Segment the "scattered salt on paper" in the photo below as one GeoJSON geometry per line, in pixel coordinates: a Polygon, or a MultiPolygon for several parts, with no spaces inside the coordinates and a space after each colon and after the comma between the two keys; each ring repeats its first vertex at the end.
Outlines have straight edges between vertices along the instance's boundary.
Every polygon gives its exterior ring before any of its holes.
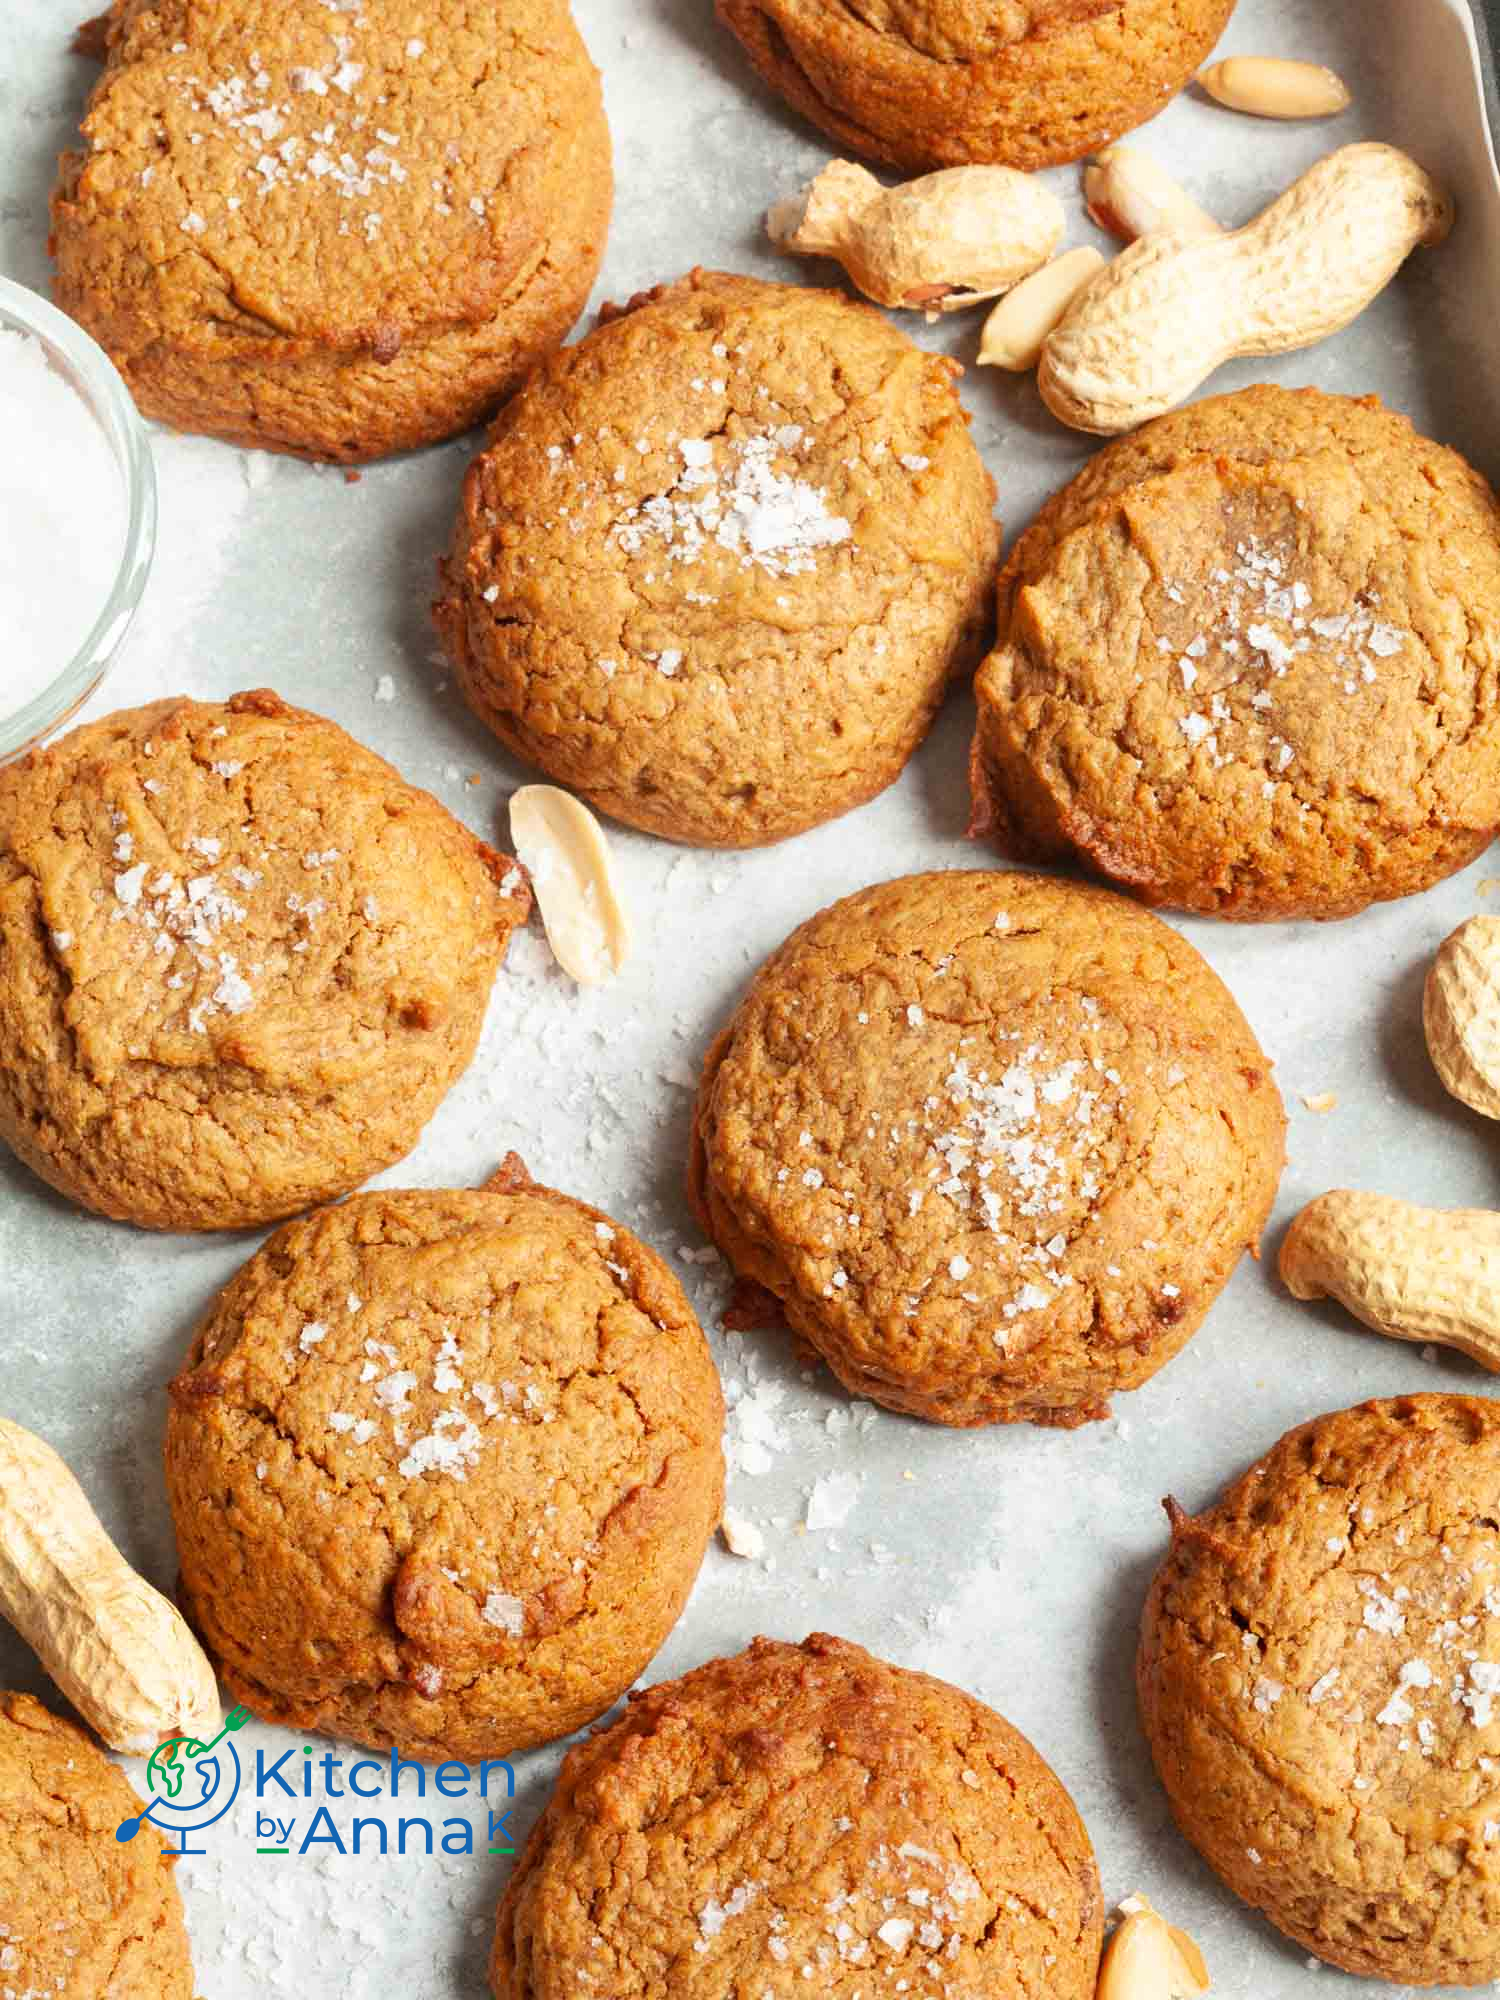
{"type": "Polygon", "coordinates": [[[809,1531],[819,1531],[841,1525],[853,1511],[859,1496],[859,1481],[855,1474],[847,1472],[833,1472],[819,1477],[812,1486],[808,1501],[806,1523],[809,1531]]]}
{"type": "Polygon", "coordinates": [[[729,1409],[726,1449],[731,1469],[753,1477],[769,1471],[775,1453],[785,1449],[788,1441],[776,1415],[786,1393],[780,1384],[767,1382],[746,1390],[733,1383],[725,1386],[729,1409]]]}
{"type": "Polygon", "coordinates": [[[731,1554],[750,1560],[757,1559],[765,1553],[765,1537],[761,1529],[747,1517],[726,1508],[721,1523],[721,1534],[726,1547],[731,1554]]]}

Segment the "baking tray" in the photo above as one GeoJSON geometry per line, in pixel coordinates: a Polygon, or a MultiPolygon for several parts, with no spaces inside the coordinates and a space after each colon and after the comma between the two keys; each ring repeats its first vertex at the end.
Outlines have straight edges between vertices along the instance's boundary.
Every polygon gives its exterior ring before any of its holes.
{"type": "MultiPolygon", "coordinates": [[[[1070,1785],[1092,1831],[1110,1900],[1141,1888],[1201,1940],[1220,1992],[1281,2000],[1331,1981],[1224,1890],[1173,1830],[1135,1722],[1131,1667],[1140,1601],[1164,1543],[1163,1492],[1197,1507],[1295,1421],[1371,1394],[1490,1387],[1466,1362],[1380,1341],[1332,1309],[1297,1307],[1276,1289],[1273,1254],[1287,1217],[1324,1187],[1356,1183],[1434,1203],[1497,1204],[1496,1130],[1446,1097],[1427,1063],[1420,1030],[1421,978],[1438,941],[1486,902],[1487,861],[1420,898],[1333,927],[1180,924],[1232,986],[1274,1059],[1291,1116],[1290,1157],[1262,1268],[1246,1262],[1189,1348],[1105,1422],[1068,1435],[1020,1428],[954,1435],[852,1404],[773,1336],[724,1337],[716,1325],[725,1290],[680,1195],[692,1089],[702,1052],[754,966],[802,917],[880,875],[982,860],[962,839],[970,700],[960,690],[897,788],[860,813],[781,848],[739,856],[690,853],[626,833],[616,843],[641,942],[618,985],[584,995],[553,970],[535,933],[514,945],[476,1062],[390,1184],[477,1183],[512,1146],[540,1177],[599,1202],[663,1248],[696,1298],[733,1399],[731,1501],[766,1532],[762,1562],[711,1551],[690,1608],[650,1675],[674,1674],[761,1631],[792,1637],[827,1628],[974,1690],[1026,1730],[1070,1785]],[[804,1532],[813,1486],[820,1511],[848,1517],[804,1532]],[[1315,1116],[1300,1099],[1328,1091],[1337,1109],[1315,1116]]],[[[207,697],[262,683],[333,716],[492,837],[520,772],[469,719],[433,654],[426,604],[471,441],[370,470],[353,486],[334,473],[159,434],[161,552],[131,647],[92,711],[179,690],[207,697]]],[[[1188,93],[1139,136],[1227,221],[1241,222],[1333,143],[1376,136],[1408,146],[1454,189],[1461,219],[1353,329],[1309,353],[1223,370],[1216,389],[1261,378],[1381,395],[1500,473],[1500,190],[1483,110],[1479,40],[1465,0],[1242,0],[1223,47],[1332,61],[1356,91],[1351,113],[1311,130],[1242,121],[1188,93]]],[[[129,1557],[167,1586],[175,1568],[158,1461],[165,1386],[199,1312],[256,1239],[149,1238],[72,1212],[6,1157],[0,1160],[0,1408],[47,1435],[73,1463],[129,1557]]],[[[599,298],[619,298],[698,261],[795,279],[817,276],[767,253],[760,212],[825,160],[828,149],[758,85],[701,0],[578,0],[578,16],[606,78],[621,191],[599,298]]],[[[180,1867],[201,1991],[215,2000],[402,1992],[414,2000],[476,2000],[505,1863],[488,1858],[257,1857],[253,1807],[243,1801],[180,1867]]],[[[0,270],[45,285],[45,200],[56,152],[70,139],[90,71],[66,50],[55,0],[7,0],[0,12],[0,270]]],[[[961,387],[1012,534],[1093,447],[1050,422],[1028,381],[971,372],[961,387]]],[[[558,1758],[554,1750],[518,1760],[520,1826],[544,1800],[558,1758]]],[[[971,360],[979,316],[958,315],[913,336],[971,360]]],[[[0,1632],[0,1683],[48,1692],[25,1648],[0,1632]]],[[[1085,241],[1075,172],[1050,176],[1085,241]]],[[[243,1747],[283,1749],[296,1739],[252,1725],[243,1747]]]]}
{"type": "Polygon", "coordinates": [[[1470,0],[1477,45],[1482,91],[1486,109],[1492,150],[1500,140],[1500,77],[1496,65],[1497,40],[1500,36],[1500,0],[1470,0]]]}

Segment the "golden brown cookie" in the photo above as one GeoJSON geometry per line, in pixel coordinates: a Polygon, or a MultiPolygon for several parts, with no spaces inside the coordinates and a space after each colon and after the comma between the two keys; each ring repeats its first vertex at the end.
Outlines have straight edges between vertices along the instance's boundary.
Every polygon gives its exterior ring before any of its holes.
{"type": "Polygon", "coordinates": [[[1185,86],[1222,33],[1234,0],[717,0],[718,16],[738,38],[761,76],[795,108],[849,150],[914,170],[995,161],[1028,170],[1073,160],[1153,117],[1185,86]]]}
{"type": "Polygon", "coordinates": [[[993,493],[953,387],[955,364],[919,350],[877,312],[829,292],[697,272],[640,299],[545,365],[498,417],[488,447],[471,465],[435,617],[472,706],[508,747],[616,818],[671,838],[703,845],[750,846],[780,839],[845,812],[889,786],[925,733],[951,677],[975,664],[990,625],[989,582],[998,545],[993,493]]]}
{"type": "Polygon", "coordinates": [[[989,1994],[1091,2000],[1102,1932],[1098,1872],[1086,1832],[1065,1789],[1027,1741],[994,1711],[944,1682],[894,1667],[840,1639],[815,1634],[799,1646],[758,1638],[748,1650],[633,1696],[624,1718],[567,1753],[554,1795],[516,1865],[500,1907],[491,1970],[495,2000],[576,2000],[581,1993],[627,2000],[715,2000],[734,1993],[766,2000],[869,2000],[889,1992],[921,2000],[975,2000],[989,1994]]]}
{"type": "Polygon", "coordinates": [[[1106,1415],[1110,1393],[1139,1386],[1184,1345],[1265,1223],[1283,1162],[1284,1117],[1267,1061],[1228,991],[1191,946],[1166,925],[1110,893],[1040,877],[976,871],[918,874],[858,892],[806,922],[766,963],[706,1061],[696,1114],[689,1193],[702,1223],[738,1273],[763,1291],[851,1391],[894,1409],[957,1426],[1021,1420],[1069,1426],[1106,1415]]]}
{"type": "Polygon", "coordinates": [[[335,725],[261,690],[219,704],[170,699],[91,723],[0,772],[0,1135],[25,1163],[71,1199],[112,1218],[160,1229],[231,1229],[274,1220],[345,1192],[410,1151],[429,1116],[471,1059],[508,936],[530,907],[522,871],[335,725]]]}
{"type": "Polygon", "coordinates": [[[173,1386],[165,1454],[187,1608],[235,1695],[267,1719],[425,1758],[501,1756],[570,1733],[609,1707],[648,1663],[680,1614],[721,1511],[723,1398],[705,1340],[678,1283],[658,1256],[598,1210],[530,1182],[514,1159],[485,1191],[370,1192],[281,1230],[242,1270],[213,1305],[173,1386]]]}
{"type": "Polygon", "coordinates": [[[1137,1673],[1143,1723],[1179,1826],[1231,1888],[1308,1951],[1353,1973],[1409,1985],[1490,1983],[1500,1971],[1500,1405],[1490,1398],[1422,1394],[1331,1413],[1293,1430],[1199,1517],[1172,1506],[1172,1543],[1146,1604],[1137,1673]]]}
{"type": "Polygon", "coordinates": [[[1427,888],[1479,855],[1500,824],[1500,512],[1489,486],[1454,452],[1430,442],[1376,401],[1264,386],[1202,401],[1107,447],[1044,509],[1001,574],[999,644],[976,678],[979,718],[973,753],[974,829],[1017,860],[1076,857],[1144,900],[1236,919],[1333,918],[1427,888]]]}
{"type": "Polygon", "coordinates": [[[108,62],[83,119],[84,148],[63,156],[52,211],[57,300],[107,349],[146,415],[246,445],[354,462],[445,437],[487,416],[537,358],[558,344],[584,305],[602,256],[612,196],[610,147],[597,78],[564,0],[385,0],[367,10],[355,0],[283,0],[273,11],[220,0],[117,0],[101,24],[108,62]]]}
{"type": "Polygon", "coordinates": [[[179,1892],[157,1830],[148,1821],[128,1843],[116,1840],[116,1827],[141,1813],[143,1805],[120,1770],[107,1760],[84,1732],[24,1694],[0,1693],[0,1993],[7,2000],[53,2000],[192,2000],[194,1982],[179,1892]]]}

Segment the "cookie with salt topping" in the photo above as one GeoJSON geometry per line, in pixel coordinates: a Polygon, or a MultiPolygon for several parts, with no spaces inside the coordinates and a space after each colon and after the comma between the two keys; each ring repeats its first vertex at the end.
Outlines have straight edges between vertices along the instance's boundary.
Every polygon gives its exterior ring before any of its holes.
{"type": "Polygon", "coordinates": [[[493,980],[530,899],[522,871],[334,724],[259,690],[217,704],[171,699],[89,723],[0,773],[0,1135],[27,1165],[71,1199],[106,1216],[160,1230],[253,1227],[342,1194],[404,1155],[474,1052],[493,980]]]}
{"type": "Polygon", "coordinates": [[[1087,1833],[1063,1785],[1028,1742],[990,1707],[941,1681],[888,1664],[844,1640],[815,1634],[799,1646],[759,1638],[745,1651],[633,1696],[624,1718],[567,1754],[554,1794],[515,1867],[499,1911],[490,1975],[496,2000],[575,2000],[584,1993],[624,2000],[717,2000],[734,1993],[770,2000],[864,2000],[885,1992],[925,2000],[1008,1993],[1091,2000],[1102,1934],[1099,1879],[1087,1833]]]}
{"type": "Polygon", "coordinates": [[[1429,441],[1376,401],[1263,386],[1194,403],[1105,448],[1045,509],[1014,549],[1000,581],[999,645],[977,675],[973,830],[1019,861],[1076,858],[1145,901],[1237,919],[1333,918],[1427,888],[1481,854],[1500,826],[1500,672],[1493,635],[1500,615],[1500,510],[1488,485],[1457,453],[1429,441]]]}
{"type": "Polygon", "coordinates": [[[977,663],[991,622],[989,591],[998,544],[993,492],[954,390],[955,363],[920,351],[881,314],[835,293],[698,271],[635,301],[543,366],[497,419],[487,448],[471,465],[434,615],[471,705],[507,747],[615,818],[678,841],[746,847],[781,839],[846,812],[891,784],[928,728],[950,679],[977,663]]]}
{"type": "Polygon", "coordinates": [[[533,1183],[514,1156],[484,1190],[367,1193],[282,1229],[241,1271],[213,1304],[172,1387],[164,1460],[180,1555],[182,1600],[235,1696],[265,1719],[427,1759],[500,1757],[574,1731],[606,1709],[644,1669],[681,1612],[721,1510],[723,1401],[707,1344],[678,1282],[655,1252],[595,1208],[533,1183]]]}
{"type": "Polygon", "coordinates": [[[204,0],[117,0],[83,38],[107,59],[83,120],[83,146],[62,156],[51,212],[57,300],[105,346],[147,416],[246,445],[341,461],[363,461],[463,431],[489,414],[537,358],[559,343],[584,306],[602,257],[612,198],[611,152],[598,79],[564,0],[281,0],[271,9],[204,0]]]}
{"type": "Polygon", "coordinates": [[[146,1809],[124,1775],[83,1731],[23,1693],[0,1693],[0,1994],[11,2000],[192,2000],[195,1989],[180,1895],[158,1829],[148,1821],[128,1843],[117,1840],[116,1828],[146,1809]]]}
{"type": "Polygon", "coordinates": [[[782,1316],[851,1391],[894,1409],[955,1426],[1021,1420],[1069,1427],[1107,1414],[1110,1393],[1141,1385],[1194,1334],[1245,1249],[1256,1249],[1283,1166],[1285,1118],[1268,1062],[1230,994],[1200,955],[1168,925],[1110,892],[1019,873],[953,872],[906,877],[853,894],[805,923],[766,963],[707,1057],[695,1117],[689,1192],[702,1223],[747,1286],[738,1303],[743,1322],[782,1316]]]}
{"type": "Polygon", "coordinates": [[[1403,1985],[1476,1985],[1500,1978],[1500,1403],[1487,1397],[1423,1394],[1336,1411],[1294,1429],[1197,1517],[1170,1502],[1171,1548],[1153,1582],[1143,1622],[1137,1672],[1142,1721],[1179,1826],[1231,1888],[1303,1948],[1346,1971],[1403,1985]]]}

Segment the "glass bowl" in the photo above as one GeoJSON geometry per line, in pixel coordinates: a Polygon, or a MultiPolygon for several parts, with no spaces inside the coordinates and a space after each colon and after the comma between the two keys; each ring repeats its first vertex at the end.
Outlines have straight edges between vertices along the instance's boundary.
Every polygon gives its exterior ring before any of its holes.
{"type": "Polygon", "coordinates": [[[50,366],[66,381],[93,414],[105,436],[123,487],[126,521],[123,545],[110,589],[87,636],[70,661],[43,690],[15,712],[0,715],[0,763],[10,760],[61,726],[101,682],[125,636],[145,588],[155,545],[157,502],[154,468],[145,427],[119,374],[102,349],[78,325],[36,293],[0,275],[0,327],[32,335],[40,342],[50,366]]]}

